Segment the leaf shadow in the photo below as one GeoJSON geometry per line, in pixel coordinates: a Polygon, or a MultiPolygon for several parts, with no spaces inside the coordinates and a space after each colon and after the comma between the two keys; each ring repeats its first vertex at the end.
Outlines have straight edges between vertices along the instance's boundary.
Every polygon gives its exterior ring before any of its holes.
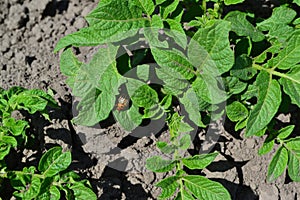
{"type": "MultiPolygon", "coordinates": [[[[102,189],[102,193],[100,197],[97,198],[100,200],[123,199],[125,195],[125,199],[132,199],[147,200],[148,198],[152,196],[144,190],[141,184],[132,184],[128,179],[128,173],[120,171],[117,170],[110,167],[106,166],[100,178],[91,180],[91,183],[94,187],[102,189]]],[[[115,161],[119,165],[121,161],[115,161]]],[[[121,164],[125,166],[128,164],[126,163],[121,164]]]]}

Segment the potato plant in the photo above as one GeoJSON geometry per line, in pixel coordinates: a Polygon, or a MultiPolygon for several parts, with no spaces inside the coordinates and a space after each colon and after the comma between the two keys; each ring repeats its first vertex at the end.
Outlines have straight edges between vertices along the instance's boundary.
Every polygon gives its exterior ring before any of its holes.
{"type": "Polygon", "coordinates": [[[17,119],[11,114],[16,111],[26,111],[30,114],[34,114],[40,112],[45,118],[49,120],[49,116],[46,107],[49,106],[57,108],[57,104],[50,94],[48,94],[41,90],[34,89],[30,90],[20,87],[13,87],[8,90],[0,89],[0,164],[0,193],[3,198],[9,198],[2,195],[7,189],[3,183],[4,181],[8,180],[14,191],[13,194],[17,199],[30,200],[35,199],[54,200],[58,200],[64,197],[69,200],[74,199],[83,199],[85,198],[96,199],[96,196],[90,188],[91,187],[88,181],[79,179],[81,178],[74,172],[67,170],[72,160],[70,152],[63,152],[61,147],[57,146],[50,149],[41,157],[38,166],[25,166],[22,170],[18,170],[11,166],[8,166],[9,159],[12,149],[19,150],[27,149],[27,145],[33,138],[28,136],[29,122],[23,119],[17,119]],[[64,196],[60,193],[64,191],[64,196]]]}
{"type": "Polygon", "coordinates": [[[193,127],[206,127],[210,119],[218,119],[226,112],[226,116],[235,124],[235,131],[245,129],[245,137],[268,135],[258,154],[269,153],[273,148],[277,148],[268,168],[267,181],[274,181],[288,168],[288,175],[295,181],[300,181],[300,139],[292,134],[295,126],[291,125],[278,129],[275,118],[278,114],[287,112],[291,106],[300,107],[300,68],[299,64],[300,46],[300,34],[299,27],[300,21],[295,10],[300,4],[298,0],[282,1],[280,6],[274,8],[271,16],[263,18],[252,13],[235,10],[230,5],[243,3],[245,0],[184,0],[180,1],[158,0],[101,0],[95,9],[85,17],[88,26],[66,36],[59,41],[54,51],[64,50],[61,55],[61,72],[68,77],[67,83],[72,89],[73,95],[81,99],[78,105],[79,114],[73,119],[74,123],[91,126],[108,118],[111,112],[124,129],[130,131],[141,125],[144,120],[153,120],[164,119],[169,128],[170,136],[170,144],[160,142],[156,145],[165,153],[173,154],[173,160],[165,160],[160,157],[149,158],[146,167],[155,172],[164,172],[176,168],[176,174],[161,181],[157,185],[163,189],[160,199],[170,198],[175,193],[176,199],[230,199],[230,196],[221,185],[198,175],[189,176],[183,170],[183,166],[192,169],[202,169],[212,162],[216,154],[203,154],[185,158],[177,155],[178,149],[186,150],[189,146],[189,134],[193,127]],[[79,60],[72,49],[84,46],[101,46],[87,64],[79,60]],[[127,96],[127,101],[118,102],[121,95],[127,96]],[[179,104],[181,109],[176,109],[179,104]]]}

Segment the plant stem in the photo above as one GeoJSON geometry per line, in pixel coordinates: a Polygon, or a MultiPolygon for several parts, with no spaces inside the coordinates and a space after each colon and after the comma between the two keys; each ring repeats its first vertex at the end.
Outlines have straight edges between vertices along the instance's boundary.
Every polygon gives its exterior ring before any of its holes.
{"type": "Polygon", "coordinates": [[[18,175],[30,175],[43,179],[45,178],[44,175],[38,174],[34,174],[26,172],[20,171],[10,171],[8,172],[0,173],[0,177],[3,178],[8,178],[8,173],[12,173],[18,175]]]}
{"type": "Polygon", "coordinates": [[[297,80],[292,77],[289,76],[285,74],[274,70],[274,68],[265,68],[259,65],[255,64],[253,64],[253,68],[257,69],[258,70],[263,70],[271,74],[272,75],[278,76],[284,78],[291,80],[291,81],[296,83],[299,84],[300,84],[300,80],[297,80]]]}
{"type": "Polygon", "coordinates": [[[202,0],[202,7],[204,15],[206,15],[207,8],[206,5],[206,0],[202,0]]]}

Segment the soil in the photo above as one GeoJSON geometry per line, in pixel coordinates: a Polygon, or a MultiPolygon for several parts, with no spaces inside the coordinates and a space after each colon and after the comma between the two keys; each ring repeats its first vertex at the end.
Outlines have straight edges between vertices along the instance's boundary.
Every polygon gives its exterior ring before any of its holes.
{"type": "MultiPolygon", "coordinates": [[[[0,0],[0,87],[7,89],[13,86],[21,86],[27,88],[39,88],[45,90],[52,89],[55,93],[55,97],[61,106],[60,110],[51,110],[51,124],[38,116],[34,116],[31,120],[33,130],[44,136],[36,150],[29,150],[22,152],[26,157],[24,163],[37,163],[39,152],[58,144],[72,151],[73,161],[71,168],[90,181],[98,197],[103,200],[118,199],[157,199],[160,190],[153,185],[167,174],[154,174],[144,169],[145,159],[151,155],[159,154],[155,146],[156,140],[167,140],[168,132],[164,130],[157,134],[151,134],[137,137],[133,134],[125,131],[116,123],[108,120],[103,124],[93,127],[86,127],[74,126],[70,121],[72,117],[72,104],[73,100],[70,89],[65,83],[66,78],[59,72],[59,54],[53,54],[54,46],[60,38],[87,25],[84,18],[97,4],[97,0],[79,0],[75,1],[61,0],[0,0]]],[[[285,173],[273,183],[266,183],[267,168],[274,151],[264,156],[258,156],[257,151],[263,142],[264,138],[253,137],[245,139],[242,132],[234,132],[231,124],[228,119],[210,124],[215,127],[214,132],[220,135],[219,140],[213,148],[221,152],[216,161],[201,173],[225,186],[229,191],[233,200],[293,200],[300,199],[300,183],[291,182],[285,173]]],[[[296,124],[300,116],[292,113],[276,117],[281,121],[296,124]]],[[[201,131],[196,134],[194,145],[190,150],[191,153],[203,139],[205,132],[201,131]]],[[[84,60],[90,55],[89,48],[80,52],[84,60]]],[[[1,198],[9,199],[8,195],[1,198]]]]}

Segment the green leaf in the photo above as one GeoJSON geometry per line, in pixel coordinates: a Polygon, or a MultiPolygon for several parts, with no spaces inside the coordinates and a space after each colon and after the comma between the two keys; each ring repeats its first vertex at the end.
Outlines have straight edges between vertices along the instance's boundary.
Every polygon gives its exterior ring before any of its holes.
{"type": "Polygon", "coordinates": [[[69,188],[72,189],[74,193],[75,200],[87,200],[85,199],[93,200],[97,200],[97,197],[95,193],[89,188],[84,185],[84,184],[76,182],[76,183],[69,188]]]}
{"type": "Polygon", "coordinates": [[[16,95],[12,95],[10,99],[9,100],[9,104],[12,105],[17,105],[17,109],[22,109],[27,110],[30,114],[34,114],[38,111],[44,111],[47,105],[54,107],[57,107],[57,104],[53,98],[48,94],[41,90],[35,89],[31,89],[33,90],[25,90],[21,92],[16,95]]]}
{"type": "Polygon", "coordinates": [[[5,143],[12,146],[12,147],[16,147],[17,145],[17,139],[16,141],[15,137],[11,136],[4,136],[6,135],[0,137],[1,140],[0,141],[3,143],[5,143]]]}
{"type": "Polygon", "coordinates": [[[298,150],[296,151],[300,150],[300,137],[295,137],[297,138],[292,138],[288,140],[287,139],[286,147],[290,150],[298,150]]]}
{"type": "Polygon", "coordinates": [[[113,109],[114,105],[114,97],[111,96],[105,93],[101,93],[99,90],[95,90],[91,89],[86,91],[87,92],[85,96],[83,97],[77,106],[77,111],[78,109],[79,113],[76,117],[74,117],[72,121],[77,124],[88,126],[92,126],[99,122],[101,119],[105,119],[109,114],[111,109],[113,109]],[[104,106],[107,106],[105,111],[102,113],[100,112],[102,115],[98,115],[100,108],[104,108],[104,106]]]}
{"type": "Polygon", "coordinates": [[[290,26],[289,25],[295,17],[296,16],[296,12],[292,9],[285,6],[281,6],[274,9],[271,17],[259,23],[257,23],[257,28],[262,31],[269,31],[268,34],[269,38],[275,38],[279,40],[279,42],[283,43],[291,34],[294,30],[294,28],[290,26]]]}
{"type": "Polygon", "coordinates": [[[143,81],[147,82],[149,80],[150,72],[150,65],[146,64],[142,64],[144,65],[139,65],[136,67],[137,71],[137,77],[143,81]]]}
{"type": "Polygon", "coordinates": [[[276,57],[275,57],[268,61],[275,64],[271,67],[273,68],[277,68],[285,70],[290,68],[299,63],[299,60],[298,60],[300,52],[300,31],[296,31],[291,37],[287,42],[284,49],[281,50],[276,57]]]}
{"type": "Polygon", "coordinates": [[[134,105],[138,106],[139,107],[150,108],[155,105],[158,105],[159,103],[158,95],[156,91],[149,86],[149,85],[142,83],[139,85],[135,85],[135,87],[134,88],[134,83],[137,83],[137,81],[130,81],[127,85],[128,91],[132,101],[134,105]]]}
{"type": "Polygon", "coordinates": [[[198,77],[197,77],[193,83],[192,82],[192,87],[198,97],[211,104],[217,104],[225,101],[227,96],[225,91],[220,88],[219,85],[220,83],[218,79],[213,77],[209,75],[202,75],[198,77]]]}
{"type": "Polygon", "coordinates": [[[178,72],[166,67],[161,67],[163,68],[158,68],[156,69],[156,73],[157,77],[163,81],[163,85],[164,89],[168,95],[172,95],[177,96],[181,95],[189,86],[189,82],[178,72]]]}
{"type": "Polygon", "coordinates": [[[243,54],[243,55],[238,56],[235,61],[235,63],[233,67],[230,71],[230,73],[231,75],[236,77],[242,80],[246,80],[245,81],[249,80],[255,76],[257,72],[257,70],[252,67],[252,61],[248,56],[243,54]]]}
{"type": "Polygon", "coordinates": [[[229,5],[236,4],[244,2],[244,0],[224,0],[225,5],[229,5]]]}
{"type": "Polygon", "coordinates": [[[41,200],[60,200],[61,198],[60,192],[57,186],[51,185],[53,180],[54,179],[48,178],[44,180],[41,185],[41,189],[39,194],[36,199],[41,200]]]}
{"type": "Polygon", "coordinates": [[[241,103],[237,101],[235,101],[230,104],[226,106],[226,110],[227,116],[230,120],[234,122],[241,121],[248,117],[248,109],[241,103]]]}
{"type": "Polygon", "coordinates": [[[151,48],[158,47],[164,48],[168,48],[168,44],[167,41],[163,41],[159,40],[159,34],[160,30],[164,28],[163,22],[160,16],[158,15],[153,15],[150,23],[150,27],[144,28],[144,33],[145,37],[151,48]]]}
{"type": "Polygon", "coordinates": [[[25,129],[29,127],[29,125],[27,121],[21,120],[17,120],[17,121],[13,118],[7,118],[3,119],[3,126],[7,127],[10,131],[12,135],[17,136],[21,135],[23,132],[25,135],[25,129]]]}
{"type": "Polygon", "coordinates": [[[202,28],[197,31],[194,35],[188,47],[188,54],[189,60],[199,71],[203,71],[203,74],[218,75],[228,71],[232,66],[234,62],[234,54],[230,47],[229,38],[230,22],[224,21],[217,21],[214,25],[206,28],[202,28]]]}
{"type": "Polygon", "coordinates": [[[282,44],[278,42],[279,43],[275,43],[271,46],[265,50],[259,55],[254,58],[254,62],[257,63],[261,63],[261,64],[265,63],[268,56],[268,54],[276,55],[277,54],[281,51],[282,47],[282,44]]]}
{"type": "Polygon", "coordinates": [[[300,0],[293,0],[293,3],[296,3],[299,7],[300,5],[300,0]]]}
{"type": "Polygon", "coordinates": [[[156,1],[156,5],[162,4],[163,3],[167,1],[168,0],[156,0],[155,3],[156,1]]]}
{"type": "Polygon", "coordinates": [[[72,89],[73,95],[77,96],[82,98],[80,103],[78,104],[77,108],[79,111],[79,115],[74,118],[74,122],[81,125],[91,126],[108,117],[110,112],[115,105],[115,97],[118,93],[118,88],[120,83],[120,76],[117,71],[116,66],[115,57],[117,52],[117,48],[109,44],[107,48],[100,48],[96,54],[93,57],[89,64],[82,65],[76,76],[74,81],[74,85],[72,89]]]}
{"type": "Polygon", "coordinates": [[[190,169],[203,169],[209,165],[215,159],[218,154],[217,152],[213,152],[215,153],[206,154],[196,155],[192,157],[188,158],[183,158],[182,161],[184,165],[190,169]]]}
{"type": "Polygon", "coordinates": [[[186,150],[190,147],[191,143],[192,140],[190,135],[189,134],[185,134],[180,138],[179,143],[179,148],[184,149],[182,150],[186,150]]]}
{"type": "Polygon", "coordinates": [[[76,173],[73,171],[68,171],[66,172],[65,172],[61,174],[60,175],[60,180],[64,182],[69,182],[73,180],[79,180],[80,178],[80,176],[76,173]]]}
{"type": "Polygon", "coordinates": [[[73,53],[71,48],[69,48],[62,52],[60,59],[60,69],[61,73],[68,77],[68,80],[67,78],[66,82],[72,89],[74,86],[75,78],[82,64],[73,53]]]}
{"type": "Polygon", "coordinates": [[[40,178],[33,176],[30,181],[31,182],[27,183],[28,188],[27,188],[22,191],[18,192],[17,191],[13,193],[14,196],[19,197],[26,200],[33,199],[37,196],[40,190],[41,181],[40,178]]]}
{"type": "Polygon", "coordinates": [[[177,148],[176,146],[172,144],[169,145],[165,142],[159,141],[156,143],[157,147],[161,150],[161,152],[168,154],[170,154],[174,153],[174,152],[177,148]]]}
{"type": "Polygon", "coordinates": [[[196,130],[187,123],[182,120],[181,120],[178,125],[179,125],[178,128],[178,132],[181,133],[187,133],[192,131],[194,130],[196,130]]]}
{"type": "Polygon", "coordinates": [[[204,177],[196,175],[190,175],[183,177],[185,187],[198,199],[201,200],[230,200],[231,198],[229,193],[228,192],[220,183],[212,181],[204,177]]]}
{"type": "Polygon", "coordinates": [[[179,133],[186,133],[191,131],[195,129],[190,126],[190,125],[183,121],[184,116],[178,116],[180,115],[176,112],[172,114],[172,115],[169,119],[168,124],[170,131],[171,138],[179,136],[179,133]]]}
{"type": "Polygon", "coordinates": [[[8,111],[8,104],[7,100],[1,98],[3,97],[0,95],[0,115],[4,115],[2,113],[6,111],[8,111]]]}
{"type": "Polygon", "coordinates": [[[147,19],[142,17],[142,10],[137,7],[128,5],[129,1],[117,0],[111,0],[109,3],[99,6],[89,14],[86,18],[90,26],[90,27],[80,29],[79,31],[68,35],[61,39],[56,46],[54,50],[56,52],[63,48],[71,45],[76,47],[83,46],[94,46],[110,42],[116,42],[121,40],[133,36],[141,28],[145,26],[145,22],[147,19]]]}
{"type": "MultiPolygon", "coordinates": [[[[298,151],[293,150],[289,150],[288,152],[289,154],[288,169],[288,173],[290,177],[293,181],[300,182],[300,153],[299,149],[298,151]]],[[[300,142],[298,144],[300,147],[300,142]]]]}
{"type": "Polygon", "coordinates": [[[131,131],[140,125],[142,121],[142,116],[139,112],[139,110],[137,106],[133,105],[129,108],[129,110],[120,111],[114,110],[113,113],[115,118],[125,130],[130,131],[131,131]]]}
{"type": "Polygon", "coordinates": [[[179,44],[179,46],[183,48],[184,49],[186,49],[187,43],[187,38],[184,30],[180,22],[177,21],[172,19],[166,19],[166,21],[169,25],[170,26],[170,30],[165,32],[167,33],[166,34],[174,38],[174,41],[179,44]]]}
{"type": "Polygon", "coordinates": [[[10,99],[13,95],[17,95],[22,92],[25,91],[26,91],[26,89],[22,87],[17,86],[13,86],[15,87],[11,87],[6,93],[5,91],[5,97],[6,95],[7,99],[10,99]]]}
{"type": "Polygon", "coordinates": [[[247,16],[247,14],[239,11],[231,11],[233,12],[229,12],[224,19],[230,22],[231,22],[231,30],[237,34],[239,36],[247,36],[251,37],[254,42],[256,42],[260,41],[264,39],[264,34],[253,26],[246,18],[247,16]]]}
{"type": "Polygon", "coordinates": [[[153,13],[155,8],[153,0],[130,0],[130,5],[132,5],[130,6],[135,5],[143,9],[144,12],[145,10],[145,13],[149,16],[153,13]]]}
{"type": "Polygon", "coordinates": [[[255,134],[259,131],[266,127],[275,115],[280,105],[281,101],[281,91],[280,86],[276,80],[270,80],[270,76],[267,72],[261,71],[258,76],[256,80],[256,84],[259,89],[258,92],[258,99],[257,103],[254,108],[250,112],[246,128],[246,134],[244,134],[248,137],[251,136],[255,134]]]}
{"type": "Polygon", "coordinates": [[[262,146],[258,151],[258,155],[263,155],[268,153],[273,149],[275,142],[275,138],[272,136],[268,136],[264,142],[262,146]]]}
{"type": "Polygon", "coordinates": [[[247,87],[248,84],[244,82],[233,76],[228,76],[223,79],[224,81],[225,86],[228,96],[230,96],[234,94],[239,94],[243,92],[247,87]]]}
{"type": "Polygon", "coordinates": [[[10,152],[10,148],[12,147],[16,147],[17,145],[17,141],[14,137],[10,136],[3,136],[3,134],[0,138],[0,160],[3,160],[5,156],[9,154],[10,152]]]}
{"type": "Polygon", "coordinates": [[[254,84],[249,84],[245,92],[243,92],[243,94],[241,96],[241,100],[246,101],[244,100],[248,100],[254,97],[257,97],[258,91],[258,87],[254,84]]]}
{"type": "Polygon", "coordinates": [[[291,97],[291,102],[299,107],[300,107],[300,66],[295,66],[297,67],[292,68],[292,70],[282,76],[281,80],[280,78],[280,83],[283,87],[284,92],[289,95],[290,99],[291,97]]]}
{"type": "Polygon", "coordinates": [[[60,59],[60,71],[66,76],[76,76],[76,75],[82,64],[77,58],[74,54],[72,50],[72,48],[69,48],[62,52],[60,59]]]}
{"type": "Polygon", "coordinates": [[[154,156],[152,157],[147,159],[146,162],[146,168],[154,172],[167,172],[171,170],[175,167],[175,162],[171,160],[165,160],[163,159],[159,156],[154,156]]]}
{"type": "Polygon", "coordinates": [[[189,62],[188,58],[180,52],[176,50],[163,50],[156,48],[152,48],[151,51],[153,55],[155,60],[161,68],[166,68],[164,69],[169,70],[169,73],[176,72],[180,73],[184,78],[188,80],[194,77],[193,69],[193,65],[189,62]]]}
{"type": "Polygon", "coordinates": [[[50,188],[49,193],[50,191],[50,200],[59,200],[61,196],[60,193],[59,189],[55,186],[53,184],[50,188]]]}
{"type": "Polygon", "coordinates": [[[268,168],[267,179],[268,182],[271,182],[277,179],[284,171],[288,162],[288,152],[284,147],[280,147],[276,152],[272,159],[268,168]]]}
{"type": "Polygon", "coordinates": [[[182,103],[185,110],[188,114],[189,119],[194,122],[197,126],[201,127],[205,127],[201,119],[201,115],[199,111],[199,106],[197,97],[193,89],[194,88],[189,88],[184,94],[182,98],[179,98],[180,102],[182,103]]]}
{"type": "Polygon", "coordinates": [[[266,131],[267,131],[267,127],[266,127],[261,130],[255,133],[255,136],[260,137],[264,135],[265,135],[266,131]]]}
{"type": "Polygon", "coordinates": [[[172,3],[166,6],[162,5],[161,7],[161,11],[163,19],[165,19],[169,16],[168,15],[175,11],[179,3],[179,0],[175,0],[171,1],[168,1],[172,3]]]}
{"type": "Polygon", "coordinates": [[[157,187],[161,187],[162,188],[162,192],[159,197],[160,198],[162,199],[171,197],[176,191],[176,190],[179,186],[179,183],[176,181],[180,178],[177,176],[171,176],[162,180],[156,184],[157,187]]]}
{"type": "Polygon", "coordinates": [[[141,117],[145,119],[146,118],[153,119],[151,120],[156,120],[162,118],[165,114],[164,110],[158,105],[153,105],[152,107],[148,108],[147,107],[144,111],[144,115],[141,117]]]}
{"type": "Polygon", "coordinates": [[[166,111],[172,104],[172,95],[167,95],[161,100],[160,104],[166,111]]]}
{"type": "Polygon", "coordinates": [[[41,158],[38,166],[38,170],[42,172],[42,174],[46,177],[50,177],[55,175],[64,170],[68,168],[68,167],[71,163],[72,160],[70,152],[67,152],[63,153],[61,147],[53,147],[44,154],[41,158]]]}
{"type": "Polygon", "coordinates": [[[244,128],[245,126],[246,128],[247,120],[248,119],[243,119],[245,120],[239,121],[235,124],[235,129],[233,130],[237,131],[244,128]]]}
{"type": "Polygon", "coordinates": [[[178,192],[177,196],[176,196],[175,200],[194,200],[195,199],[190,193],[185,190],[181,190],[181,192],[178,192]]]}
{"type": "Polygon", "coordinates": [[[290,125],[288,126],[287,126],[279,130],[277,134],[278,134],[277,137],[277,138],[282,139],[284,139],[288,137],[293,131],[295,127],[295,125],[290,125]]]}

